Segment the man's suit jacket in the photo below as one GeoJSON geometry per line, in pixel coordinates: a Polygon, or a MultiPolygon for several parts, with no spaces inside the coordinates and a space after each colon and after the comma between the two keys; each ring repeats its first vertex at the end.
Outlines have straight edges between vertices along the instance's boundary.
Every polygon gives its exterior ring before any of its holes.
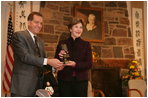
{"type": "Polygon", "coordinates": [[[17,94],[21,96],[33,96],[38,88],[39,82],[39,76],[40,74],[38,68],[39,70],[42,66],[43,68],[43,63],[45,56],[44,45],[42,41],[38,37],[39,48],[41,57],[39,57],[35,56],[35,45],[31,36],[27,30],[23,31],[22,31],[14,33],[12,44],[13,49],[14,53],[14,65],[12,77],[11,86],[11,93],[17,94]]]}

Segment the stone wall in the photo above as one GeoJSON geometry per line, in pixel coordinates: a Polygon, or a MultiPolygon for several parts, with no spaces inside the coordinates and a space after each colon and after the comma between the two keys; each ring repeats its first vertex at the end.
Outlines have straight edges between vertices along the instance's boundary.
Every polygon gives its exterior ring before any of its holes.
{"type": "Polygon", "coordinates": [[[44,22],[42,31],[40,35],[39,35],[45,42],[45,48],[47,52],[47,56],[50,57],[54,57],[56,46],[61,36],[61,34],[65,32],[66,34],[69,32],[67,27],[66,25],[72,20],[73,16],[73,10],[74,6],[93,7],[98,8],[102,8],[103,10],[103,15],[104,21],[103,19],[104,25],[104,42],[100,42],[96,43],[91,42],[91,47],[92,45],[93,49],[97,54],[97,55],[103,59],[133,59],[134,57],[134,53],[132,36],[129,24],[128,14],[126,1],[43,1],[45,2],[41,2],[41,7],[40,12],[43,14],[44,18],[44,22]]]}

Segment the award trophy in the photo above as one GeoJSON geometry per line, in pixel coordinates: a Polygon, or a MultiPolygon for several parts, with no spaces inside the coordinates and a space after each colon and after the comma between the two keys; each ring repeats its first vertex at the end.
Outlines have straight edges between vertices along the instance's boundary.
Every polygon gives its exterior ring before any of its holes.
{"type": "Polygon", "coordinates": [[[62,50],[63,50],[67,53],[63,55],[63,62],[65,65],[68,61],[69,56],[70,57],[68,53],[67,45],[66,44],[62,44],[61,46],[62,50]]]}

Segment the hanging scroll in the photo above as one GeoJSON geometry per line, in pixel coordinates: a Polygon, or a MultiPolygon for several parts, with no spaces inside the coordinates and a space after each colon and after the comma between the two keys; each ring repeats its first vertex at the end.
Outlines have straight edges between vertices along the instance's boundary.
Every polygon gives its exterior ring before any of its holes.
{"type": "Polygon", "coordinates": [[[145,76],[145,72],[144,67],[145,67],[144,60],[144,44],[143,37],[144,39],[143,34],[144,36],[143,32],[144,34],[143,29],[143,22],[142,18],[143,20],[142,15],[142,9],[138,8],[133,8],[132,11],[132,16],[133,22],[132,20],[133,24],[132,22],[133,26],[133,39],[134,49],[135,55],[135,59],[138,60],[139,64],[140,62],[139,66],[142,72],[140,73],[144,76],[145,76]]]}
{"type": "Polygon", "coordinates": [[[32,2],[30,1],[15,1],[14,5],[15,3],[15,31],[19,31],[27,29],[27,18],[30,13],[31,13],[32,7],[32,2]]]}

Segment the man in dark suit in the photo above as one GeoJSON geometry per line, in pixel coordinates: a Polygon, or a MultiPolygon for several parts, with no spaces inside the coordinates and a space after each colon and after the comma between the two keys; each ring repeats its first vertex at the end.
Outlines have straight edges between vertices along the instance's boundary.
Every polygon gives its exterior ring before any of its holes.
{"type": "Polygon", "coordinates": [[[14,65],[11,83],[11,96],[15,96],[13,97],[19,96],[24,97],[31,96],[29,97],[35,96],[35,92],[39,89],[41,88],[42,80],[42,70],[43,66],[49,66],[49,65],[56,68],[59,67],[60,67],[64,64],[57,59],[50,59],[46,58],[45,54],[43,41],[38,37],[37,36],[37,35],[40,31],[42,27],[43,18],[41,14],[37,12],[32,12],[28,17],[28,28],[27,30],[14,33],[12,44],[12,45],[14,52],[14,65]]]}

